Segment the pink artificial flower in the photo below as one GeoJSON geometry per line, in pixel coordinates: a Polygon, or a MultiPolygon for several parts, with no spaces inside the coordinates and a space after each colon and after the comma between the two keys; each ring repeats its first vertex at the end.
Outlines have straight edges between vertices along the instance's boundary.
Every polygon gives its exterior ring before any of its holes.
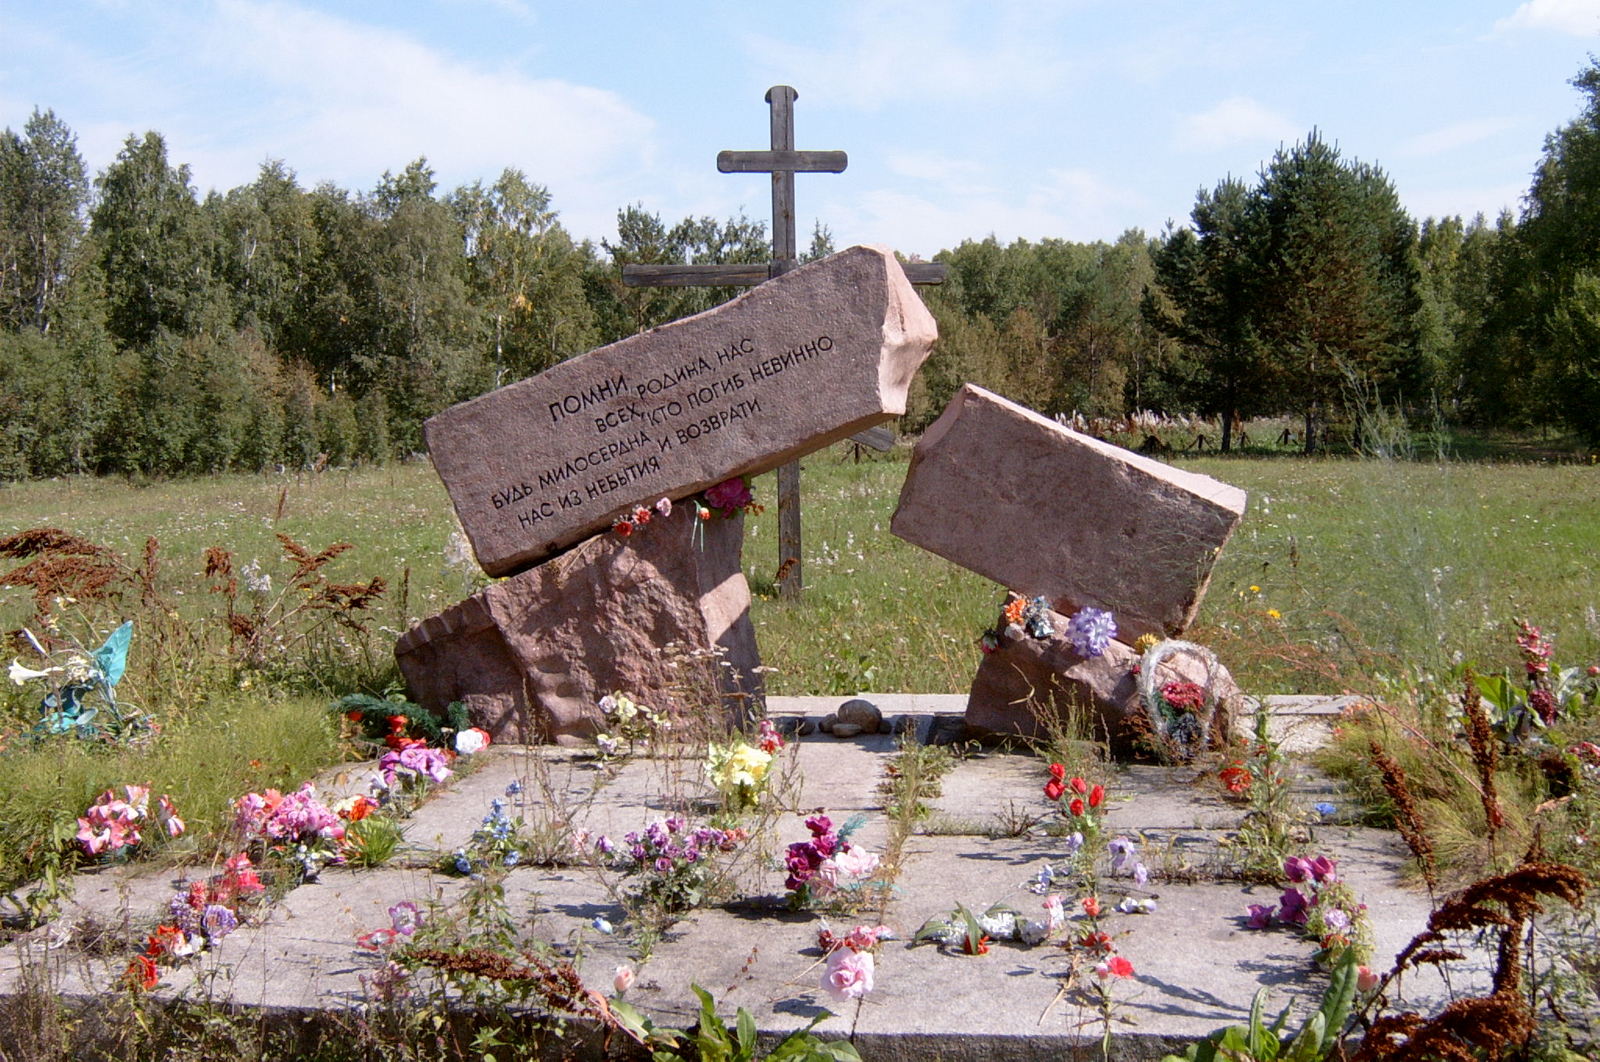
{"type": "Polygon", "coordinates": [[[844,947],[854,951],[867,951],[876,946],[880,939],[892,933],[890,927],[883,925],[874,926],[858,925],[843,939],[842,943],[844,947]]]}
{"type": "Polygon", "coordinates": [[[870,951],[855,951],[848,948],[842,948],[830,953],[821,981],[821,987],[829,993],[835,1001],[842,1002],[861,998],[874,989],[874,959],[870,951]]]}
{"type": "Polygon", "coordinates": [[[753,495],[742,477],[734,477],[705,490],[705,499],[710,506],[720,509],[725,517],[729,516],[753,502],[753,495]]]}
{"type": "Polygon", "coordinates": [[[635,971],[631,967],[624,965],[618,965],[615,971],[613,985],[617,995],[621,996],[634,984],[636,977],[635,971]]]}
{"type": "Polygon", "coordinates": [[[1047,922],[1049,930],[1054,931],[1065,919],[1063,899],[1060,895],[1052,894],[1043,901],[1043,907],[1047,914],[1047,922]]]}
{"type": "Polygon", "coordinates": [[[670,499],[666,497],[662,497],[656,502],[654,507],[656,512],[660,517],[665,518],[670,516],[673,507],[670,499]]]}
{"type": "Polygon", "coordinates": [[[1357,976],[1357,990],[1363,994],[1369,994],[1375,990],[1381,982],[1381,977],[1367,966],[1363,965],[1358,967],[1357,976]]]}
{"type": "Polygon", "coordinates": [[[169,837],[175,838],[181,836],[186,828],[184,821],[177,815],[175,806],[168,795],[164,794],[159,797],[158,812],[159,818],[169,837]]]}

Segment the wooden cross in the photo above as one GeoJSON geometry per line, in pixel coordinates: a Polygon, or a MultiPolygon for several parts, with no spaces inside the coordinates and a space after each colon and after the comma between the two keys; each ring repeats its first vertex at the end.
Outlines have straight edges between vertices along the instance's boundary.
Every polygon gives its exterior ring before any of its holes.
{"type": "MultiPolygon", "coordinates": [[[[794,202],[794,174],[798,172],[842,172],[849,162],[844,151],[799,151],[795,149],[793,106],[798,94],[791,86],[779,85],[768,90],[765,97],[770,107],[770,149],[765,151],[721,151],[716,160],[720,173],[770,173],[772,185],[772,259],[768,264],[624,265],[623,282],[630,286],[751,286],[798,267],[794,202]]],[[[800,501],[798,460],[778,468],[779,593],[782,598],[799,600],[803,590],[800,501]]],[[[943,264],[907,264],[904,271],[914,284],[937,284],[945,280],[946,268],[943,264]]],[[[855,435],[854,440],[883,451],[892,444],[893,435],[879,427],[855,435]]]]}

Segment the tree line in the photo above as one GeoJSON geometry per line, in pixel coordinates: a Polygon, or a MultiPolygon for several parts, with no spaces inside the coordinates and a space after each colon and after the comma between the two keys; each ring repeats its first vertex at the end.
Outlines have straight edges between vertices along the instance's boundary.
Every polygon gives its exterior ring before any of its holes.
{"type": "MultiPolygon", "coordinates": [[[[130,136],[112,164],[91,182],[69,127],[47,109],[0,135],[0,476],[14,478],[88,472],[163,475],[384,459],[421,450],[420,422],[440,409],[588,350],[726,300],[732,290],[625,288],[622,264],[760,262],[770,256],[763,222],[689,217],[672,225],[634,205],[618,212],[616,240],[577,241],[562,227],[547,190],[516,170],[442,194],[424,158],[357,194],[326,183],[305,190],[282,161],[264,164],[252,184],[200,197],[158,133],[130,136]]],[[[1289,413],[1299,419],[1308,451],[1378,415],[1495,427],[1559,424],[1600,442],[1600,63],[1573,79],[1585,100],[1580,116],[1548,137],[1520,216],[1411,220],[1382,169],[1347,157],[1318,132],[1276,154],[1252,182],[1229,177],[1198,193],[1189,221],[1152,238],[1132,229],[1114,242],[969,240],[935,257],[949,265],[949,282],[925,293],[942,336],[914,390],[907,426],[927,425],[961,383],[973,380],[1049,414],[1116,415],[1139,409],[1219,416],[1225,445],[1235,418],[1289,413]]],[[[807,257],[831,252],[831,236],[819,226],[807,257]]]]}

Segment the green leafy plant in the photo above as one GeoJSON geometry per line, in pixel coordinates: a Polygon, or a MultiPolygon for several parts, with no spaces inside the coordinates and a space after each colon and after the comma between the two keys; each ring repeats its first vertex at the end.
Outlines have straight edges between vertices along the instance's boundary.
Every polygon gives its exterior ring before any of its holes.
{"type": "Polygon", "coordinates": [[[1259,990],[1254,997],[1249,1025],[1224,1027],[1189,1047],[1183,1055],[1167,1055],[1162,1062],[1318,1062],[1329,1057],[1340,1039],[1356,995],[1359,965],[1354,954],[1348,954],[1333,970],[1319,1007],[1294,1035],[1285,1035],[1288,1007],[1269,1025],[1265,1022],[1266,988],[1259,990]]]}
{"type": "MultiPolygon", "coordinates": [[[[700,1016],[693,1038],[697,1062],[750,1062],[761,1057],[774,1062],[859,1062],[861,1056],[848,1040],[824,1041],[811,1031],[831,1014],[827,1010],[813,1018],[806,1026],[791,1033],[764,1056],[758,1054],[757,1034],[754,1019],[745,1008],[738,1008],[734,1025],[730,1030],[717,1015],[713,995],[698,985],[690,985],[701,1002],[700,1016]]],[[[675,1049],[655,1051],[656,1062],[682,1058],[675,1049]]]]}

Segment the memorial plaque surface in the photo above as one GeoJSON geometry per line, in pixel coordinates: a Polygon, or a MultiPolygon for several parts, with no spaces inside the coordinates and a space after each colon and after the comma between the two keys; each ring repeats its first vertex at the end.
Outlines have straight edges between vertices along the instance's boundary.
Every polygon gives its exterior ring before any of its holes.
{"type": "Polygon", "coordinates": [[[1244,513],[1246,493],[1210,477],[1180,470],[1071,430],[973,384],[967,384],[918,442],[891,529],[896,535],[1029,597],[1043,595],[1057,612],[1069,614],[1086,605],[1113,612],[1118,638],[1130,644],[1145,633],[1171,637],[1184,631],[1198,610],[1216,555],[1244,513]]]}
{"type": "Polygon", "coordinates": [[[936,326],[890,251],[857,246],[780,276],[712,310],[590,352],[539,375],[445,410],[424,425],[429,451],[483,569],[496,576],[518,571],[609,526],[619,512],[661,497],[681,498],[735,475],[758,473],[902,414],[909,384],[936,337],[936,326]]]}

